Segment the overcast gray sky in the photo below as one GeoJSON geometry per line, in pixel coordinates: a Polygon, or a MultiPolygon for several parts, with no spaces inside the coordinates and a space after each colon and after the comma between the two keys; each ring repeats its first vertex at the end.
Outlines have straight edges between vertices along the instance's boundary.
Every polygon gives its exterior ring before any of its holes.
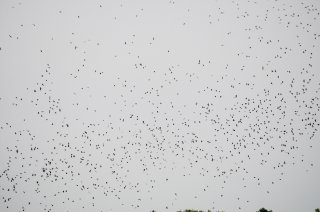
{"type": "Polygon", "coordinates": [[[277,212],[308,212],[320,206],[320,133],[320,45],[320,1],[259,0],[255,1],[229,0],[195,1],[187,0],[81,1],[43,0],[15,1],[0,0],[0,11],[0,211],[78,211],[175,211],[188,208],[246,212],[265,207],[277,212]]]}

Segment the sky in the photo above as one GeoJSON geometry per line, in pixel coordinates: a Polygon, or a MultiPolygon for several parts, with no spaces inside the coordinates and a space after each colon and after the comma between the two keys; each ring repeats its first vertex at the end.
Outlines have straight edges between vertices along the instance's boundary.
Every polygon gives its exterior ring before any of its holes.
{"type": "Polygon", "coordinates": [[[107,212],[176,211],[190,208],[215,211],[256,211],[263,207],[278,212],[308,212],[320,206],[320,133],[320,5],[319,1],[259,0],[255,1],[229,0],[137,0],[101,1],[76,0],[61,1],[39,0],[17,1],[0,0],[0,211],[48,211],[69,212],[78,211],[107,212]]]}

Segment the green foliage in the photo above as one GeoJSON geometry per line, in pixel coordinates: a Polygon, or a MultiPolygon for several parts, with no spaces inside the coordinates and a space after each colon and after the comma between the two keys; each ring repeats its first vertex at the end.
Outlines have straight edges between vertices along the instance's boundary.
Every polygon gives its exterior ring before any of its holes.
{"type": "Polygon", "coordinates": [[[316,211],[314,212],[320,212],[320,209],[318,208],[314,210],[316,211]]]}

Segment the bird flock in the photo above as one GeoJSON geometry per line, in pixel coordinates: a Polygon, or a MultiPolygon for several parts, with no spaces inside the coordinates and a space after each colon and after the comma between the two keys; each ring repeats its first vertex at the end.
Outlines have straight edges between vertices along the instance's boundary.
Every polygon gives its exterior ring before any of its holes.
{"type": "Polygon", "coordinates": [[[320,115],[320,2],[314,1],[264,0],[260,1],[222,0],[181,1],[177,0],[97,1],[4,1],[0,2],[0,142],[0,211],[116,211],[175,211],[188,208],[234,211],[253,211],[264,206],[283,211],[307,211],[308,203],[311,209],[319,207],[320,185],[317,177],[320,177],[319,143],[320,115]],[[295,185],[302,198],[295,202],[283,196],[295,185]],[[299,184],[307,187],[306,191],[302,190],[299,184]]]}

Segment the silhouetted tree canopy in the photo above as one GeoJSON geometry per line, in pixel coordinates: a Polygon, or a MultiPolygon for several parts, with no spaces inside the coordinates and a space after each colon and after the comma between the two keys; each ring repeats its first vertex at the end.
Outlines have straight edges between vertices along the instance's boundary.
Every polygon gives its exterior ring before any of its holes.
{"type": "Polygon", "coordinates": [[[268,210],[264,208],[262,208],[258,211],[256,212],[272,212],[272,210],[268,210]]]}

